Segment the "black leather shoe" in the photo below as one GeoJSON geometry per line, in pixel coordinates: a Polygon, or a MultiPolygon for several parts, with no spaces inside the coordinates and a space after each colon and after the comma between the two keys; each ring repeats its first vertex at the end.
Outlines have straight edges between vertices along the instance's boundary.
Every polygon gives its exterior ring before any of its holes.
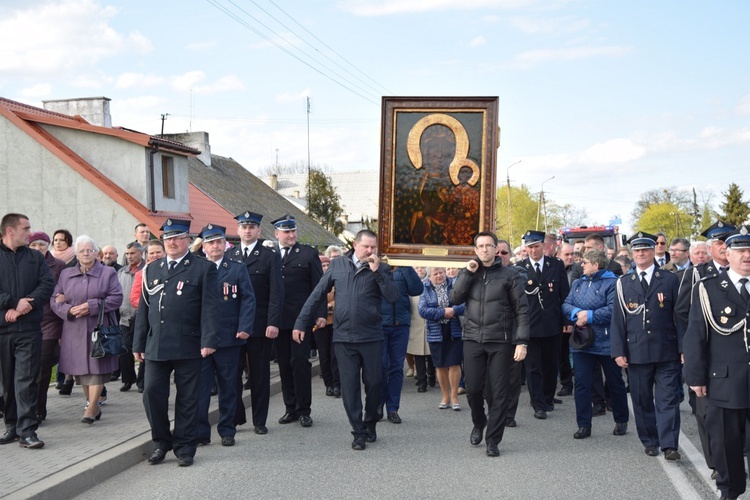
{"type": "Polygon", "coordinates": [[[427,390],[427,383],[423,382],[418,384],[418,392],[421,393],[425,393],[427,390]]]}
{"type": "Polygon", "coordinates": [[[559,392],[558,390],[557,396],[561,397],[568,396],[572,395],[573,391],[572,388],[568,387],[562,387],[559,392]]]}
{"type": "Polygon", "coordinates": [[[562,404],[563,402],[562,400],[555,398],[553,398],[553,404],[562,404]]]}
{"type": "Polygon", "coordinates": [[[581,427],[580,427],[577,432],[574,433],[574,439],[583,439],[591,436],[591,428],[581,427]]]}
{"type": "Polygon", "coordinates": [[[148,459],[148,464],[153,465],[160,463],[165,459],[167,451],[160,448],[156,448],[148,459]]]}
{"type": "Polygon", "coordinates": [[[645,454],[649,456],[656,456],[659,454],[659,450],[658,446],[650,446],[645,448],[645,454]]]}
{"type": "Polygon", "coordinates": [[[541,410],[541,409],[535,411],[534,416],[537,420],[538,419],[542,420],[547,418],[547,414],[545,410],[541,410]]]}
{"type": "Polygon", "coordinates": [[[62,388],[59,390],[59,394],[62,395],[71,395],[74,384],[74,380],[67,381],[67,379],[63,384],[62,388]]]}
{"type": "Polygon", "coordinates": [[[130,390],[133,384],[131,383],[125,383],[121,386],[120,391],[121,392],[126,392],[130,390]]]}
{"type": "Polygon", "coordinates": [[[1,436],[0,437],[0,445],[8,444],[19,439],[19,437],[15,430],[8,430],[1,436]]]}
{"type": "Polygon", "coordinates": [[[602,404],[597,404],[593,406],[592,411],[592,416],[596,417],[597,416],[602,416],[606,415],[606,406],[602,404]]]}
{"type": "Polygon", "coordinates": [[[300,426],[305,427],[311,427],[313,424],[313,419],[308,415],[303,415],[299,417],[300,426]]]}
{"type": "Polygon", "coordinates": [[[217,386],[213,386],[211,390],[211,396],[214,396],[218,395],[218,388],[217,386]]]}
{"type": "Polygon", "coordinates": [[[505,422],[505,427],[517,427],[517,422],[512,418],[507,418],[505,422]]]}
{"type": "Polygon", "coordinates": [[[333,390],[333,397],[337,398],[341,398],[341,389],[338,387],[334,387],[333,390]]]}
{"type": "Polygon", "coordinates": [[[487,456],[492,457],[498,457],[500,454],[497,444],[488,442],[486,445],[486,452],[487,456]]]}
{"type": "Polygon", "coordinates": [[[480,444],[483,438],[483,427],[474,426],[471,432],[470,437],[470,444],[476,446],[480,444]]]}
{"type": "Polygon", "coordinates": [[[260,435],[264,435],[268,433],[268,430],[266,426],[262,425],[257,425],[259,426],[254,426],[254,431],[255,433],[260,435]]]}
{"type": "Polygon", "coordinates": [[[626,434],[628,426],[627,422],[623,423],[616,423],[615,427],[613,431],[613,435],[618,436],[622,436],[626,434]]]}
{"type": "Polygon", "coordinates": [[[333,387],[326,387],[326,391],[325,392],[326,396],[332,397],[333,395],[333,387]]]}
{"type": "Polygon", "coordinates": [[[666,460],[671,461],[680,460],[681,456],[677,450],[672,448],[666,448],[664,451],[664,455],[666,460]]]}
{"type": "Polygon", "coordinates": [[[281,424],[288,424],[296,421],[299,419],[292,413],[286,413],[279,419],[278,423],[281,424]]]}
{"type": "Polygon", "coordinates": [[[205,446],[210,444],[211,442],[210,438],[196,438],[196,445],[199,446],[205,446]]]}
{"type": "Polygon", "coordinates": [[[250,390],[252,386],[251,381],[247,380],[243,386],[243,389],[248,390],[250,390]]]}
{"type": "Polygon", "coordinates": [[[428,376],[428,385],[431,387],[435,387],[436,385],[436,377],[434,376],[428,376]]]}
{"type": "Polygon", "coordinates": [[[234,446],[235,444],[235,438],[231,436],[223,436],[221,442],[222,446],[234,446]]]}
{"type": "Polygon", "coordinates": [[[718,472],[714,469],[711,474],[711,480],[716,480],[718,477],[718,472]]]}
{"type": "Polygon", "coordinates": [[[365,437],[355,437],[352,443],[352,449],[360,451],[360,450],[364,450],[366,447],[365,437]]]}
{"type": "Polygon", "coordinates": [[[44,447],[45,443],[38,438],[35,433],[27,437],[21,437],[19,440],[19,446],[24,448],[35,449],[44,447]]]}
{"type": "Polygon", "coordinates": [[[394,411],[389,413],[387,418],[388,422],[396,424],[398,424],[402,423],[402,420],[396,411],[394,411]]]}
{"type": "Polygon", "coordinates": [[[187,467],[193,465],[194,461],[194,457],[178,457],[178,466],[183,467],[187,467]]]}
{"type": "Polygon", "coordinates": [[[376,429],[374,428],[368,428],[364,431],[366,432],[365,441],[368,443],[373,443],[377,441],[377,436],[376,429]]]}

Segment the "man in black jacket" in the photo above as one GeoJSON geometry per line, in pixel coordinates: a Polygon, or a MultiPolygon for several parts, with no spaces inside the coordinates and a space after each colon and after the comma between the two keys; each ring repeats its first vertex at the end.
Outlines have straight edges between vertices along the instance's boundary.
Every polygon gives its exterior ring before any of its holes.
{"type": "Polygon", "coordinates": [[[42,254],[27,247],[30,230],[30,221],[25,215],[10,213],[5,215],[0,223],[2,238],[0,245],[0,378],[3,388],[5,433],[0,438],[0,444],[7,444],[17,440],[22,448],[40,448],[45,445],[36,435],[38,424],[36,417],[38,390],[37,378],[40,371],[42,338],[41,325],[44,304],[48,304],[54,288],[53,278],[42,254]]]}
{"type": "MultiPolygon", "coordinates": [[[[353,253],[333,260],[328,270],[307,299],[295,323],[293,337],[297,343],[303,342],[309,327],[321,306],[325,306],[328,292],[335,288],[335,301],[333,331],[333,342],[339,369],[343,403],[355,436],[351,447],[356,450],[364,450],[367,442],[376,442],[376,427],[382,395],[382,362],[383,336],[381,303],[383,299],[394,303],[400,296],[399,288],[392,279],[390,267],[380,261],[377,255],[377,236],[369,230],[361,230],[355,237],[353,253]],[[364,420],[362,414],[361,383],[365,386],[365,409],[364,420]]],[[[326,323],[326,318],[317,318],[317,327],[323,327],[326,323]]]]}
{"type": "Polygon", "coordinates": [[[466,304],[464,332],[464,367],[467,397],[472,413],[473,428],[470,435],[470,443],[475,446],[481,443],[486,425],[486,455],[493,457],[499,456],[498,443],[503,439],[508,401],[508,391],[511,384],[511,364],[525,359],[529,333],[528,303],[524,291],[524,283],[518,272],[503,266],[501,258],[495,256],[495,249],[498,243],[497,237],[491,232],[480,232],[474,239],[475,250],[478,260],[471,259],[458,275],[450,294],[451,303],[466,304]],[[484,413],[484,391],[485,379],[489,385],[488,414],[484,413]]]}

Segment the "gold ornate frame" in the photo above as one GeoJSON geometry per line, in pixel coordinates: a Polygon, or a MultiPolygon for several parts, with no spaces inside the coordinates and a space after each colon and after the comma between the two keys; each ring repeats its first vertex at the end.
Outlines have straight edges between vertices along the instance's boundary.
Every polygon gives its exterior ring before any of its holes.
{"type": "Polygon", "coordinates": [[[474,255],[472,239],[477,232],[495,230],[496,167],[499,138],[497,97],[384,97],[382,103],[382,128],[379,217],[379,251],[393,265],[441,265],[453,268],[474,255]]]}

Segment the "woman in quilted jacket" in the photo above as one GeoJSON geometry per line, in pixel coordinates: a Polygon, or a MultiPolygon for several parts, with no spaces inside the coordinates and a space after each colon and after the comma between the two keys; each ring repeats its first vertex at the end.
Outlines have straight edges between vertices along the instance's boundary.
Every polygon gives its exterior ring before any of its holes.
{"type": "Polygon", "coordinates": [[[611,395],[615,427],[612,434],[619,436],[626,434],[629,415],[626,391],[621,370],[611,357],[611,349],[609,329],[616,292],[617,276],[606,269],[608,263],[606,254],[599,250],[590,250],[583,255],[582,264],[584,275],[572,283],[570,293],[563,305],[563,313],[579,330],[589,326],[593,332],[593,342],[586,347],[575,332],[571,337],[571,349],[575,373],[575,390],[576,416],[579,429],[574,435],[575,440],[591,436],[592,413],[591,380],[598,361],[604,370],[611,395]]]}

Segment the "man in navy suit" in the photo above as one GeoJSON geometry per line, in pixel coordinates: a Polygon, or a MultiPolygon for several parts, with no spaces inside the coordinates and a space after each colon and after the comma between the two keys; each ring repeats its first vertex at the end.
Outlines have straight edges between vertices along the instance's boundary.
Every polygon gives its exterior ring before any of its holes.
{"type": "Polygon", "coordinates": [[[567,274],[563,262],[555,257],[544,256],[544,246],[545,236],[543,232],[530,230],[525,233],[523,240],[529,256],[519,264],[528,273],[528,279],[525,284],[525,292],[528,298],[530,335],[525,362],[527,377],[527,384],[536,419],[547,419],[547,411],[554,410],[554,404],[563,402],[554,398],[557,382],[561,340],[564,323],[562,305],[570,290],[567,274]]]}
{"type": "Polygon", "coordinates": [[[690,310],[688,327],[684,342],[685,380],[699,399],[708,399],[705,424],[710,438],[710,446],[717,475],[716,483],[723,498],[736,498],[747,490],[743,455],[746,433],[746,423],[750,415],[750,352],[748,319],[750,308],[750,227],[745,225],[720,237],[726,242],[729,269],[708,276],[693,287],[693,305],[690,310]]]}
{"type": "MultiPolygon", "coordinates": [[[[302,427],[312,427],[311,408],[312,389],[311,384],[310,342],[313,327],[309,326],[301,342],[293,342],[292,330],[305,302],[323,275],[322,266],[315,248],[297,243],[297,226],[293,216],[285,215],[273,221],[275,228],[275,236],[279,243],[282,261],[282,274],[284,286],[284,303],[279,335],[276,340],[276,348],[284,402],[286,410],[284,415],[279,419],[280,425],[298,421],[302,427]]],[[[325,324],[328,306],[324,303],[314,311],[317,324],[325,324]]]]}
{"type": "Polygon", "coordinates": [[[193,462],[197,444],[199,384],[202,358],[211,355],[219,346],[220,309],[216,266],[205,259],[191,255],[189,251],[189,236],[190,220],[167,219],[162,227],[166,257],[153,262],[143,269],[142,297],[136,318],[133,346],[134,355],[139,362],[147,361],[148,368],[145,372],[143,400],[156,448],[148,460],[151,465],[161,463],[169,450],[174,450],[179,466],[191,466],[193,462]],[[170,431],[168,407],[172,371],[176,389],[174,430],[170,431]]]}
{"type": "Polygon", "coordinates": [[[219,292],[221,321],[219,327],[219,345],[217,351],[203,359],[201,370],[199,410],[200,416],[197,441],[199,445],[210,443],[211,426],[208,419],[211,391],[215,382],[218,387],[219,417],[217,428],[223,446],[234,446],[236,429],[234,423],[237,401],[237,381],[241,347],[249,337],[252,331],[255,312],[255,299],[251,282],[247,269],[243,264],[224,258],[226,246],[225,227],[208,223],[201,233],[203,251],[209,261],[216,265],[218,277],[217,288],[219,292]]]}
{"type": "Polygon", "coordinates": [[[629,369],[630,391],[638,434],[648,456],[657,456],[661,447],[666,460],[677,460],[681,458],[677,450],[680,426],[679,393],[683,328],[678,328],[674,318],[679,286],[679,280],[675,274],[658,269],[653,256],[657,237],[640,231],[629,240],[636,267],[632,273],[619,278],[611,326],[611,355],[620,367],[629,369]]]}
{"type": "Polygon", "coordinates": [[[234,424],[241,425],[247,422],[245,407],[242,401],[242,386],[241,369],[248,363],[248,384],[251,392],[252,420],[255,434],[266,435],[268,431],[266,425],[270,399],[270,363],[274,340],[278,335],[284,306],[284,290],[281,271],[281,259],[278,253],[262,244],[260,224],[263,216],[250,211],[246,211],[234,217],[238,222],[239,245],[226,251],[225,257],[245,264],[250,276],[255,297],[255,316],[250,337],[242,347],[240,355],[240,369],[238,373],[238,400],[234,424]]]}

